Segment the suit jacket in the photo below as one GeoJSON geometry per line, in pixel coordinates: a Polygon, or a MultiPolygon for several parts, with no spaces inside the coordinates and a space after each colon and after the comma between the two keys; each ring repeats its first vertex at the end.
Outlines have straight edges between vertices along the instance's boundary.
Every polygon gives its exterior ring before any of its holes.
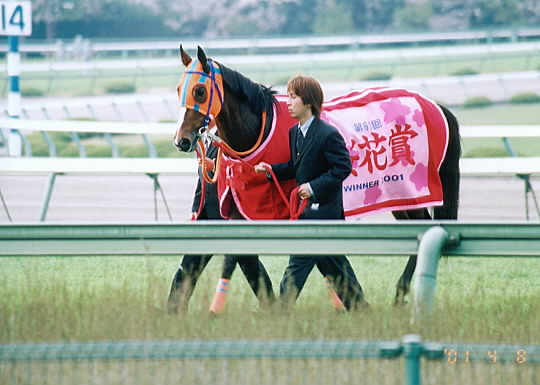
{"type": "MultiPolygon", "coordinates": [[[[217,183],[213,184],[207,183],[205,182],[204,206],[197,220],[206,219],[210,219],[214,220],[219,219],[223,219],[220,214],[217,190],[217,183]]],[[[201,198],[202,188],[201,181],[203,180],[200,167],[199,169],[199,176],[192,204],[192,212],[198,212],[201,198]]],[[[218,148],[212,145],[207,148],[206,154],[207,158],[213,159],[215,161],[217,157],[218,148]]],[[[212,177],[214,173],[210,172],[209,175],[212,177]]]]}
{"type": "Polygon", "coordinates": [[[352,169],[351,159],[343,138],[336,128],[316,117],[309,128],[300,152],[297,152],[296,143],[296,136],[299,129],[297,124],[289,130],[291,158],[287,163],[274,164],[272,168],[278,179],[285,179],[296,178],[298,185],[309,182],[313,192],[313,196],[301,219],[344,219],[342,187],[342,182],[350,173],[352,169]]]}

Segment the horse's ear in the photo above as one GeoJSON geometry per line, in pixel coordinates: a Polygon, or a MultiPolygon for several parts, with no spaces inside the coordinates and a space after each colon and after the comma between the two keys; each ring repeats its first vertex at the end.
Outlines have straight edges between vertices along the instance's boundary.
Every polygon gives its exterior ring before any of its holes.
{"type": "Polygon", "coordinates": [[[210,72],[210,67],[208,63],[206,55],[203,49],[199,46],[198,45],[197,55],[199,62],[200,62],[205,73],[209,74],[210,72]]]}
{"type": "Polygon", "coordinates": [[[183,63],[186,67],[192,62],[192,59],[188,53],[184,51],[182,46],[180,43],[180,53],[181,59],[183,63]]]}

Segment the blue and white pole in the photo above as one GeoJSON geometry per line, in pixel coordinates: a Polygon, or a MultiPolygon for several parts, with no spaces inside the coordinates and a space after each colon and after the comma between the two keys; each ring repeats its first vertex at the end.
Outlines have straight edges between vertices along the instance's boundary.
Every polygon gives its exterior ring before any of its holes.
{"type": "MultiPolygon", "coordinates": [[[[8,72],[9,82],[8,105],[8,117],[18,119],[21,113],[20,73],[20,67],[19,36],[8,36],[9,49],[8,54],[8,72]]],[[[8,137],[8,152],[9,156],[21,156],[22,152],[22,139],[19,132],[11,128],[8,137]]]]}

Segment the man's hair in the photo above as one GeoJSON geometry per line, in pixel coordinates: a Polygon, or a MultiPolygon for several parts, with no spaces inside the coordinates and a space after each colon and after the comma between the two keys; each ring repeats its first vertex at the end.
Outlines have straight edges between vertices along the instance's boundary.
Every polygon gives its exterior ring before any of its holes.
{"type": "Polygon", "coordinates": [[[311,105],[311,110],[314,116],[319,117],[321,112],[323,100],[323,92],[319,82],[312,77],[301,75],[296,75],[289,79],[287,86],[287,93],[293,93],[300,97],[305,105],[311,105]]]}

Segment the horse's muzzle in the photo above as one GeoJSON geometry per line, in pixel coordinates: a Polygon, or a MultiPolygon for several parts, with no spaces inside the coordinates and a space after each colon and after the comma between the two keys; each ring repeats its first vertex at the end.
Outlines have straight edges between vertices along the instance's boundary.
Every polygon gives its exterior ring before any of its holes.
{"type": "Polygon", "coordinates": [[[187,152],[191,151],[191,142],[190,140],[186,138],[182,138],[179,142],[174,141],[175,146],[180,150],[178,151],[187,152]]]}

